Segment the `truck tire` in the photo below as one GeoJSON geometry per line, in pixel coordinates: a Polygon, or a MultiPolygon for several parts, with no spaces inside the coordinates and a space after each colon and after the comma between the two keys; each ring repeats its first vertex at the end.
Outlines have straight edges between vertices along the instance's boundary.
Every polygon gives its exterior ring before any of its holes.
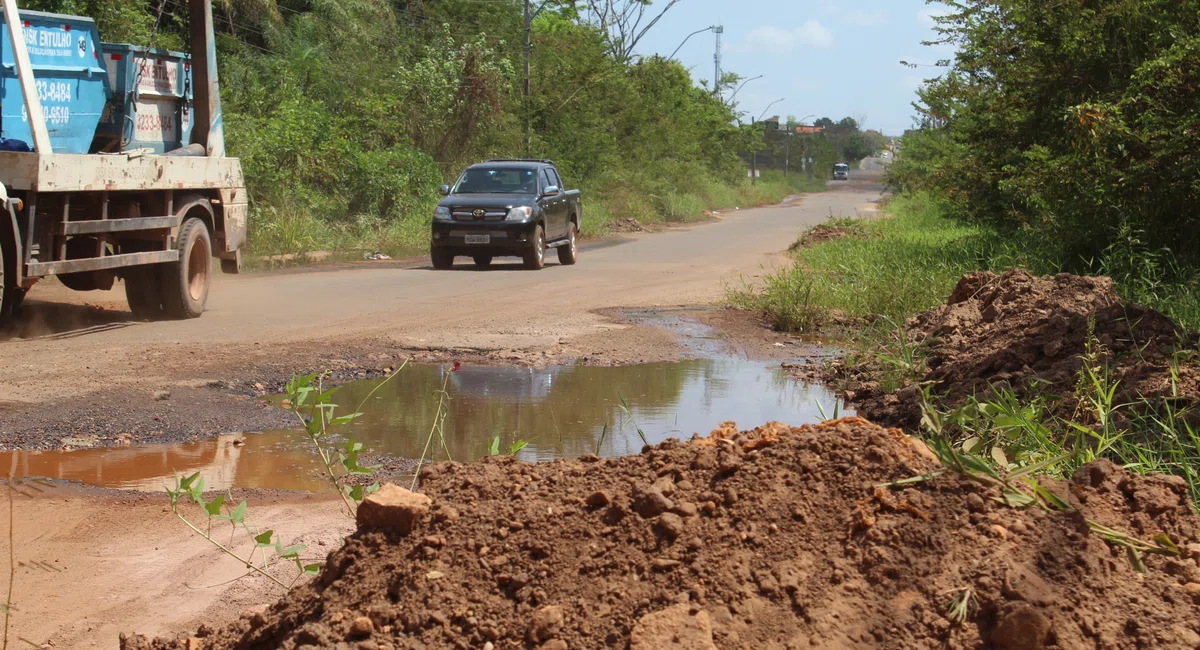
{"type": "Polygon", "coordinates": [[[197,318],[203,313],[207,299],[211,277],[212,257],[211,237],[205,224],[200,218],[192,217],[185,220],[179,230],[177,245],[180,256],[178,261],[160,265],[162,273],[162,302],[166,314],[169,318],[180,319],[197,318]]]}
{"type": "Polygon", "coordinates": [[[473,256],[473,260],[476,266],[482,269],[489,268],[493,260],[493,256],[488,254],[478,254],[473,256]]]}
{"type": "Polygon", "coordinates": [[[429,252],[434,270],[448,270],[452,268],[454,263],[454,255],[445,251],[434,249],[429,252]]]}
{"type": "Polygon", "coordinates": [[[124,272],[125,293],[130,310],[135,318],[149,320],[157,320],[162,319],[164,315],[162,283],[162,270],[159,265],[146,265],[127,268],[124,272]]]}
{"type": "Polygon", "coordinates": [[[576,263],[578,255],[578,226],[572,221],[569,226],[569,238],[568,243],[557,248],[558,257],[560,265],[572,265],[576,263]]]}
{"type": "Polygon", "coordinates": [[[523,255],[524,267],[530,270],[539,270],[544,267],[545,257],[545,236],[543,227],[538,223],[528,241],[527,249],[523,255]]]}
{"type": "Polygon", "coordinates": [[[11,256],[6,249],[3,239],[0,239],[0,326],[5,325],[9,317],[12,313],[12,309],[10,295],[10,286],[12,273],[7,269],[7,264],[11,256]]]}

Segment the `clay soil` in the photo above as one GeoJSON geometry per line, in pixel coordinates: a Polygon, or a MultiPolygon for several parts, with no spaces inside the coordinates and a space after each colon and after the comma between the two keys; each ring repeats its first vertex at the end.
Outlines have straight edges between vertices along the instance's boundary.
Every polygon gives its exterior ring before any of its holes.
{"type": "Polygon", "coordinates": [[[1009,388],[1020,396],[1035,392],[1066,397],[1063,408],[1069,408],[1084,357],[1091,355],[1096,368],[1106,368],[1118,388],[1118,404],[1141,398],[1173,400],[1179,407],[1200,403],[1200,372],[1193,358],[1176,354],[1195,347],[1196,336],[1184,333],[1168,318],[1155,310],[1119,298],[1108,277],[1084,277],[1066,274],[1038,278],[1016,269],[999,275],[984,271],[963,276],[944,304],[915,316],[904,325],[908,339],[922,348],[926,358],[922,375],[889,392],[877,380],[882,371],[877,363],[851,367],[835,364],[830,379],[848,388],[846,396],[862,414],[879,422],[915,429],[920,417],[917,384],[927,383],[951,405],[967,397],[1009,388]]]}
{"type": "Polygon", "coordinates": [[[1084,466],[1071,482],[1042,482],[1072,506],[1072,510],[1011,509],[977,483],[947,473],[929,481],[886,487],[879,485],[932,472],[939,464],[923,443],[852,417],[798,429],[776,424],[741,433],[730,423],[706,439],[686,443],[671,440],[634,457],[523,464],[506,457],[467,465],[443,464],[427,468],[420,491],[432,501],[428,507],[403,494],[383,516],[361,517],[358,529],[329,559],[319,577],[263,611],[249,611],[233,624],[168,639],[123,638],[127,650],[154,648],[566,649],[627,648],[634,650],[737,648],[1197,648],[1200,636],[1200,521],[1192,511],[1181,480],[1156,476],[1135,478],[1105,461],[1084,466]],[[1124,550],[1087,531],[1086,518],[1142,539],[1165,533],[1183,549],[1183,557],[1145,556],[1146,574],[1135,572],[1124,550]],[[959,621],[949,612],[956,595],[968,598],[959,621]]]}

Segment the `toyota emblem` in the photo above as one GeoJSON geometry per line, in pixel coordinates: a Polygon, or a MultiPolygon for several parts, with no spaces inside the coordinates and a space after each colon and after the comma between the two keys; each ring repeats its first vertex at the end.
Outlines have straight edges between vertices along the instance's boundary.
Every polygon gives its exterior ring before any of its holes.
{"type": "Polygon", "coordinates": [[[485,215],[485,211],[482,209],[475,209],[472,214],[477,218],[481,218],[485,215]]]}

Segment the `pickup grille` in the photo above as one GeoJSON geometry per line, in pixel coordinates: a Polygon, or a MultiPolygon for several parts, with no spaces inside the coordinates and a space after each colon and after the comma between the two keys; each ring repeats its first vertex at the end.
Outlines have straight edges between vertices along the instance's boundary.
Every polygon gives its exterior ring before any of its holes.
{"type": "Polygon", "coordinates": [[[475,214],[476,209],[453,209],[451,213],[454,220],[467,222],[478,221],[503,221],[507,215],[507,210],[501,209],[483,209],[484,215],[478,218],[475,214]]]}

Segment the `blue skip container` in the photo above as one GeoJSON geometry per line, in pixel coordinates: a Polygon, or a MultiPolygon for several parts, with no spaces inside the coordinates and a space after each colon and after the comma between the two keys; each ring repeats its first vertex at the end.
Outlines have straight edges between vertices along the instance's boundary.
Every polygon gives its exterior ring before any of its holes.
{"type": "MultiPolygon", "coordinates": [[[[101,44],[95,22],[89,18],[32,11],[20,11],[24,36],[54,153],[90,153],[100,119],[110,95],[106,71],[101,62],[101,44]]],[[[3,138],[21,140],[33,146],[33,140],[16,67],[12,46],[4,16],[0,15],[0,134],[3,138]]]]}
{"type": "Polygon", "coordinates": [[[190,58],[188,54],[124,44],[102,43],[102,56],[112,91],[112,96],[100,121],[95,147],[97,151],[126,151],[146,149],[159,154],[189,144],[193,123],[193,97],[190,58]]]}

